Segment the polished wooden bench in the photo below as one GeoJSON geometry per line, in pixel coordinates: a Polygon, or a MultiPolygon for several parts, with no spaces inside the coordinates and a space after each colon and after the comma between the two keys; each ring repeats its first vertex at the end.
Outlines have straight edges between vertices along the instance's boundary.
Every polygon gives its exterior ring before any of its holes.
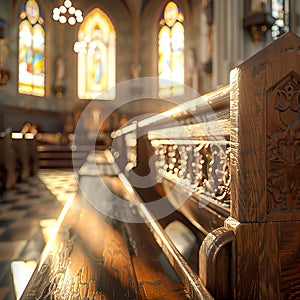
{"type": "Polygon", "coordinates": [[[30,171],[30,175],[32,176],[36,175],[40,167],[38,153],[38,143],[36,138],[36,134],[29,132],[25,133],[24,132],[24,137],[28,151],[29,161],[30,171]]]}
{"type": "Polygon", "coordinates": [[[70,198],[60,216],[54,232],[21,299],[69,298],[95,299],[297,299],[300,295],[300,256],[299,131],[300,41],[298,36],[288,33],[237,67],[231,74],[230,85],[200,98],[194,99],[162,114],[134,122],[115,132],[111,149],[103,153],[92,152],[79,172],[79,191],[75,198],[70,198]],[[125,200],[126,209],[117,209],[118,198],[125,200]],[[155,206],[163,198],[163,209],[155,206]],[[125,222],[137,215],[137,222],[125,222]]]}
{"type": "Polygon", "coordinates": [[[82,143],[80,147],[73,147],[72,142],[73,134],[67,134],[59,132],[53,133],[37,133],[37,144],[38,160],[39,168],[44,169],[70,169],[74,168],[78,170],[81,167],[85,160],[88,152],[89,146],[82,143]]]}
{"type": "Polygon", "coordinates": [[[0,135],[0,191],[8,190],[12,189],[17,181],[19,176],[19,172],[17,162],[17,155],[12,143],[11,134],[11,130],[7,129],[7,130],[1,132],[0,135]]]}
{"type": "MultiPolygon", "coordinates": [[[[103,152],[90,153],[79,173],[79,183],[80,189],[76,196],[68,199],[60,215],[51,237],[41,256],[39,263],[23,294],[21,299],[46,299],[50,298],[63,299],[176,299],[192,299],[183,284],[178,280],[175,273],[151,234],[143,223],[139,224],[131,224],[108,217],[95,208],[97,202],[106,207],[111,207],[113,199],[108,197],[104,199],[100,197],[106,193],[101,184],[105,182],[112,190],[117,190],[118,194],[129,201],[130,196],[107,157],[103,152]],[[98,181],[100,176],[103,181],[98,181]],[[168,268],[168,273],[164,270],[168,268]]],[[[208,292],[203,288],[203,292],[210,299],[208,292]]]]}
{"type": "MultiPolygon", "coordinates": [[[[114,133],[115,139],[112,148],[113,162],[117,164],[136,192],[138,200],[147,204],[164,197],[185,217],[179,220],[186,226],[193,225],[192,233],[200,239],[199,258],[194,264],[182,263],[186,258],[169,247],[164,238],[169,225],[175,221],[172,216],[165,222],[159,221],[161,210],[148,208],[145,218],[146,223],[183,281],[187,283],[189,291],[198,295],[197,286],[190,285],[194,272],[215,299],[295,299],[300,297],[300,151],[300,51],[300,39],[292,33],[288,33],[243,63],[231,72],[230,85],[186,103],[164,113],[131,123],[114,133]],[[157,223],[162,226],[159,233],[156,229],[157,223]],[[148,214],[156,221],[149,221],[148,214]]],[[[176,246],[176,239],[182,229],[173,225],[178,232],[169,234],[172,243],[176,246]]]]}
{"type": "Polygon", "coordinates": [[[11,129],[8,129],[0,133],[0,178],[1,191],[9,190],[13,188],[15,184],[19,181],[25,181],[31,176],[36,175],[39,168],[37,148],[37,142],[34,134],[32,133],[12,132],[11,129]]]}
{"type": "Polygon", "coordinates": [[[165,246],[165,239],[169,240],[165,253],[179,274],[182,281],[187,282],[190,294],[198,295],[194,299],[201,298],[197,285],[192,285],[198,277],[199,266],[203,272],[204,263],[199,261],[199,252],[202,244],[202,250],[208,238],[218,233],[219,245],[217,251],[218,255],[214,259],[215,268],[209,267],[208,274],[202,273],[202,279],[207,285],[212,295],[217,299],[227,299],[232,298],[233,290],[231,279],[230,252],[234,238],[234,234],[224,228],[224,223],[230,216],[230,165],[229,161],[230,145],[230,108],[230,86],[193,100],[160,115],[151,117],[131,124],[115,132],[115,143],[113,143],[111,162],[120,167],[120,172],[125,175],[136,192],[133,203],[162,203],[152,210],[150,207],[144,219],[150,230],[161,243],[165,246]],[[168,207],[163,199],[167,199],[172,206],[168,207]],[[210,280],[217,276],[212,288],[210,280]],[[184,249],[178,252],[172,247],[179,248],[184,249]],[[182,246],[187,243],[191,245],[182,246]]]}

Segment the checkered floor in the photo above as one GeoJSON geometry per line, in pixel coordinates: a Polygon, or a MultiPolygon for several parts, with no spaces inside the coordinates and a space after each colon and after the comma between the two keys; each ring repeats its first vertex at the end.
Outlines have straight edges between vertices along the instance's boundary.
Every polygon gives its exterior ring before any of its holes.
{"type": "Polygon", "coordinates": [[[55,222],[66,200],[77,192],[77,181],[73,170],[40,170],[36,176],[32,177],[25,183],[17,183],[13,190],[7,191],[0,195],[0,300],[14,300],[19,298],[33,271],[51,231],[51,228],[55,222]]]}

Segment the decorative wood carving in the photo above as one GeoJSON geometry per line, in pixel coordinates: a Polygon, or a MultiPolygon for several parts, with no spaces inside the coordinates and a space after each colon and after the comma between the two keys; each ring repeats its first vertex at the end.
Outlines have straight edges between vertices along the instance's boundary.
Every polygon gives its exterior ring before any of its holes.
{"type": "Polygon", "coordinates": [[[294,72],[292,72],[279,82],[267,92],[268,106],[267,116],[270,118],[267,121],[267,168],[268,176],[267,181],[268,205],[267,209],[269,214],[300,212],[300,121],[300,76],[294,72]]]}
{"type": "Polygon", "coordinates": [[[231,198],[232,216],[240,222],[246,223],[291,220],[300,220],[299,165],[299,89],[299,68],[300,64],[299,37],[292,33],[287,33],[281,37],[279,41],[273,43],[242,64],[231,73],[231,148],[231,198]]]}
{"type": "Polygon", "coordinates": [[[156,140],[152,140],[152,144],[156,158],[156,166],[159,177],[166,177],[170,179],[174,178],[176,182],[180,181],[180,183],[190,190],[197,196],[205,195],[219,202],[223,205],[229,207],[230,205],[230,170],[229,159],[230,149],[229,144],[205,142],[205,141],[197,143],[193,140],[187,140],[182,144],[165,144],[164,141],[156,140]]]}

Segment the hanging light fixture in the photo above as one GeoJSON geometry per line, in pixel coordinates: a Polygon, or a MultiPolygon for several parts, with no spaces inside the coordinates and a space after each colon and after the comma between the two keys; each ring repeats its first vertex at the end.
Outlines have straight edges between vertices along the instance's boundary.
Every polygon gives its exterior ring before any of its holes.
{"type": "Polygon", "coordinates": [[[244,28],[249,32],[251,38],[254,42],[258,44],[266,39],[267,33],[272,27],[276,19],[272,15],[268,8],[266,0],[252,0],[252,9],[250,13],[243,19],[243,24],[244,28]]]}
{"type": "Polygon", "coordinates": [[[63,5],[59,7],[55,7],[53,10],[53,18],[54,20],[59,22],[62,24],[64,24],[68,22],[70,25],[75,25],[77,22],[80,23],[83,21],[83,17],[82,12],[80,9],[76,9],[73,5],[71,1],[72,0],[65,0],[63,5]]]}

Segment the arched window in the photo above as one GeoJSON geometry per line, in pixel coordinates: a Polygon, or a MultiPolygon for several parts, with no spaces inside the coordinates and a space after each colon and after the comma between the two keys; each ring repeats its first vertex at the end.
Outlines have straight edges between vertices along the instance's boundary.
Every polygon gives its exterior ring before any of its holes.
{"type": "Polygon", "coordinates": [[[45,48],[45,32],[43,26],[44,21],[40,14],[38,3],[34,0],[28,0],[22,8],[20,15],[19,34],[19,87],[18,89],[20,93],[29,94],[39,96],[44,96],[45,92],[45,75],[44,66],[45,54],[44,56],[45,48]]]}
{"type": "Polygon", "coordinates": [[[74,47],[74,51],[78,53],[78,97],[81,99],[113,99],[115,96],[115,91],[114,87],[116,83],[116,35],[114,27],[107,15],[102,11],[97,8],[86,16],[84,21],[80,27],[78,34],[78,42],[75,43],[74,47]]]}
{"type": "Polygon", "coordinates": [[[159,96],[163,97],[179,95],[183,93],[184,75],[184,28],[183,23],[184,17],[181,9],[177,5],[176,3],[171,1],[166,6],[162,14],[160,21],[160,25],[161,27],[158,34],[158,76],[160,80],[159,83],[159,96]]]}

